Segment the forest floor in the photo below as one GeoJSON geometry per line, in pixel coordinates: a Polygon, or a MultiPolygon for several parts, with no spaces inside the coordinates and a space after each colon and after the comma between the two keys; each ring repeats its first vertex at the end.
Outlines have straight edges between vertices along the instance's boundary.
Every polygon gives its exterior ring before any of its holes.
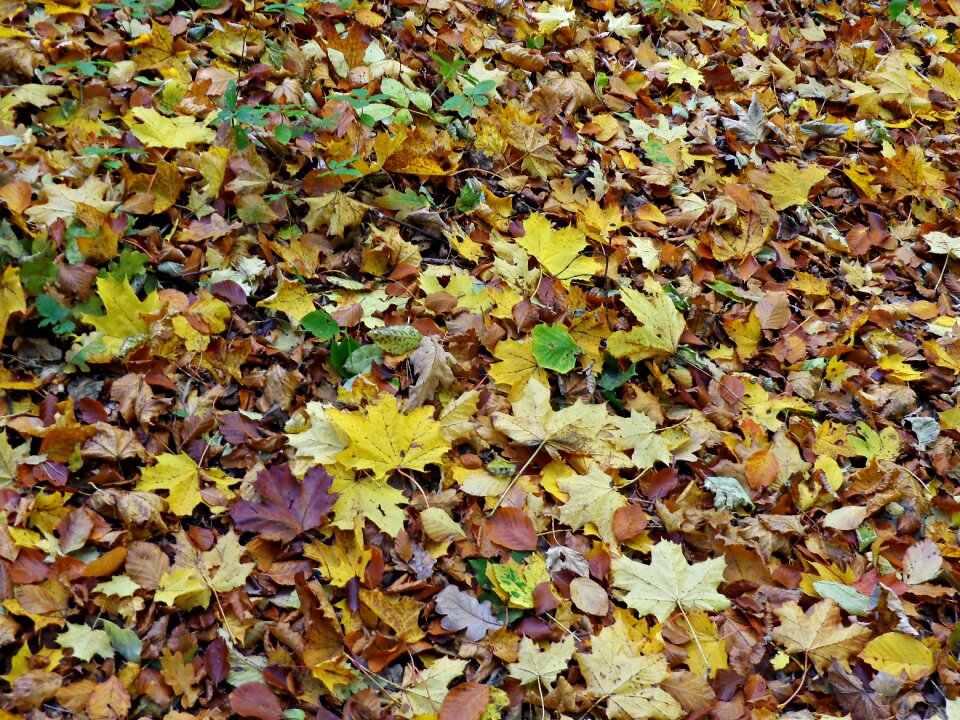
{"type": "Polygon", "coordinates": [[[271,2],[244,0],[1,0],[0,19],[0,718],[317,720],[555,718],[638,720],[843,717],[861,720],[960,718],[960,547],[960,383],[960,134],[960,0],[766,0],[271,2]]]}

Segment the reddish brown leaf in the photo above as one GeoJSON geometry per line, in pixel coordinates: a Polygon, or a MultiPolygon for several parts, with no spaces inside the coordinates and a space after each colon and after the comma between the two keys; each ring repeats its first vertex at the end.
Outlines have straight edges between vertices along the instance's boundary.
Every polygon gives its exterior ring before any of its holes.
{"type": "Polygon", "coordinates": [[[453,688],[444,699],[439,712],[439,720],[479,720],[489,703],[490,693],[490,686],[473,682],[465,682],[453,688]]]}
{"type": "Polygon", "coordinates": [[[230,706],[235,713],[244,717],[254,718],[258,720],[280,720],[283,716],[283,709],[278,698],[266,684],[258,682],[250,682],[241,685],[234,689],[230,696],[230,706]]]}
{"type": "Polygon", "coordinates": [[[512,550],[525,551],[535,550],[537,546],[537,536],[535,527],[529,517],[521,509],[510,507],[501,507],[488,521],[486,527],[489,538],[495,544],[512,550]]]}
{"type": "Polygon", "coordinates": [[[320,526],[324,517],[332,508],[337,496],[329,494],[332,478],[322,468],[316,467],[307,472],[302,481],[297,481],[286,463],[260,472],[254,485],[262,499],[258,502],[239,500],[232,505],[230,514],[238,530],[256,533],[266,539],[288,542],[305,532],[320,526]]]}

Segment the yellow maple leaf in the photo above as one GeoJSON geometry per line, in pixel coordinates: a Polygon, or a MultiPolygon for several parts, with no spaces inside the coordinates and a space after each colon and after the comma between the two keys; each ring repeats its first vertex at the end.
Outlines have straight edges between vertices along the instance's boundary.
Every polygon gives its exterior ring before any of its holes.
{"type": "Polygon", "coordinates": [[[588,244],[586,236],[582,231],[574,227],[568,227],[555,231],[547,218],[540,214],[532,214],[523,224],[525,234],[517,239],[517,243],[537,259],[541,267],[568,287],[573,279],[590,279],[603,267],[596,259],[579,255],[588,244]]]}
{"type": "Polygon", "coordinates": [[[600,702],[606,700],[606,713],[610,720],[649,718],[661,720],[676,720],[684,715],[684,711],[674,698],[659,686],[669,675],[667,662],[661,654],[643,654],[635,641],[628,633],[625,623],[619,622],[602,629],[591,641],[590,653],[576,653],[582,675],[587,682],[586,696],[600,702]]]}
{"type": "Polygon", "coordinates": [[[636,610],[643,615],[652,613],[661,623],[679,608],[684,611],[697,607],[702,609],[720,611],[730,606],[730,601],[715,590],[723,578],[726,562],[722,556],[690,565],[686,560],[680,545],[667,541],[661,541],[652,548],[650,564],[646,565],[625,557],[614,558],[612,562],[613,587],[627,592],[623,599],[627,606],[636,610]]]}
{"type": "Polygon", "coordinates": [[[11,266],[4,269],[0,285],[0,343],[1,345],[9,317],[14,313],[22,312],[26,310],[25,296],[20,281],[19,268],[11,266]]]}
{"type": "Polygon", "coordinates": [[[607,349],[615,357],[629,357],[633,362],[661,355],[672,355],[676,350],[685,326],[684,319],[660,284],[649,277],[644,284],[644,295],[628,286],[621,287],[621,296],[624,303],[640,324],[628,331],[619,331],[612,334],[608,340],[607,349]]]}
{"type": "Polygon", "coordinates": [[[328,412],[335,427],[351,440],[349,445],[336,456],[336,460],[347,467],[371,470],[376,478],[385,478],[396,469],[424,470],[427,465],[437,464],[450,447],[440,436],[441,424],[432,419],[433,407],[421,407],[408,414],[403,414],[399,410],[396,398],[383,392],[372,405],[367,406],[366,412],[328,412]]]}
{"type": "Polygon", "coordinates": [[[533,377],[543,385],[548,383],[546,372],[538,365],[534,357],[531,342],[522,342],[511,340],[501,340],[494,350],[493,355],[499,362],[493,363],[488,370],[488,374],[497,385],[509,387],[509,399],[514,400],[518,399],[529,380],[533,377]]]}
{"type": "Polygon", "coordinates": [[[142,344],[147,338],[151,322],[146,317],[160,310],[160,301],[158,293],[154,291],[141,301],[127,280],[120,281],[110,276],[103,276],[97,280],[97,292],[104,306],[106,313],[102,316],[82,315],[80,320],[92,326],[101,333],[106,356],[113,357],[120,356],[142,344]]]}
{"type": "Polygon", "coordinates": [[[699,676],[707,674],[712,678],[719,669],[725,669],[729,667],[726,645],[726,640],[721,636],[717,627],[708,614],[702,610],[695,608],[687,613],[686,622],[679,622],[679,627],[691,635],[691,640],[683,645],[687,653],[687,664],[691,672],[699,676]]]}
{"type": "Polygon", "coordinates": [[[770,195],[774,209],[779,211],[791,207],[806,204],[811,189],[828,175],[830,169],[814,165],[809,165],[802,169],[790,162],[775,162],[767,165],[768,172],[750,171],[748,177],[758,190],[770,195]]]}
{"type": "Polygon", "coordinates": [[[557,509],[557,516],[560,522],[577,531],[589,523],[593,525],[603,541],[613,548],[618,544],[614,529],[614,516],[617,510],[628,505],[626,498],[620,494],[612,484],[610,477],[594,464],[586,475],[571,474],[556,480],[558,489],[569,496],[568,500],[557,509]]]}
{"type": "Polygon", "coordinates": [[[302,283],[297,281],[290,281],[283,278],[276,292],[268,298],[259,302],[257,307],[265,307],[286,314],[295,324],[299,325],[300,320],[315,309],[314,301],[302,283]]]}
{"type": "Polygon", "coordinates": [[[201,470],[191,457],[183,453],[175,455],[169,453],[156,456],[157,464],[143,470],[140,482],[136,485],[136,490],[148,491],[165,490],[169,492],[167,503],[171,512],[182,517],[191,515],[195,507],[203,501],[199,491],[201,470]]]}
{"type": "Polygon", "coordinates": [[[133,135],[147,147],[185,149],[192,143],[211,143],[215,138],[215,131],[199,122],[195,118],[183,116],[168,118],[151,108],[135,107],[123,118],[133,135]]]}
{"type": "Polygon", "coordinates": [[[771,638],[789,653],[804,653],[821,674],[835,658],[845,663],[848,657],[862,648],[871,633],[868,627],[858,624],[845,627],[840,623],[839,606],[833,600],[822,600],[805,613],[797,602],[789,602],[773,610],[780,620],[780,626],[771,633],[771,638]]]}

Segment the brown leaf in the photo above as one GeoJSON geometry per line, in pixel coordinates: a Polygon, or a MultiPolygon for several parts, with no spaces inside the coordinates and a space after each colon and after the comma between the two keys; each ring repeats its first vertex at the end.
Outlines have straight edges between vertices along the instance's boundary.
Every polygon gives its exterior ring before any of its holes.
{"type": "Polygon", "coordinates": [[[486,528],[490,540],[495,544],[512,550],[525,551],[535,550],[537,546],[537,536],[535,527],[529,517],[521,509],[510,507],[501,507],[487,522],[486,528]]]}
{"type": "Polygon", "coordinates": [[[251,682],[240,685],[230,693],[230,706],[234,712],[241,716],[253,718],[260,720],[281,720],[283,716],[283,709],[278,698],[266,684],[259,682],[251,682]]]}
{"type": "Polygon", "coordinates": [[[439,713],[439,720],[479,720],[483,714],[489,703],[490,689],[489,685],[472,682],[465,682],[452,688],[443,701],[439,713]]]}
{"type": "Polygon", "coordinates": [[[406,407],[406,411],[420,407],[434,396],[438,388],[447,389],[453,384],[455,377],[450,366],[454,362],[454,358],[442,347],[437,337],[430,335],[422,337],[419,345],[411,354],[409,360],[417,376],[417,382],[410,387],[409,398],[406,407]]]}
{"type": "Polygon", "coordinates": [[[834,660],[831,664],[827,674],[830,680],[830,685],[839,705],[856,720],[884,720],[891,715],[889,704],[882,701],[881,696],[877,693],[866,690],[860,679],[851,673],[846,672],[838,660],[834,660]]]}
{"type": "Polygon", "coordinates": [[[99,684],[90,696],[86,706],[86,711],[90,720],[122,720],[127,717],[131,707],[131,696],[120,680],[114,675],[105,681],[99,684]]]}
{"type": "Polygon", "coordinates": [[[257,533],[265,539],[289,542],[305,532],[320,526],[324,517],[332,508],[338,496],[329,492],[333,478],[320,467],[311,468],[300,482],[294,477],[287,463],[260,472],[254,485],[261,498],[258,503],[240,499],[231,506],[230,515],[239,530],[257,533]]]}

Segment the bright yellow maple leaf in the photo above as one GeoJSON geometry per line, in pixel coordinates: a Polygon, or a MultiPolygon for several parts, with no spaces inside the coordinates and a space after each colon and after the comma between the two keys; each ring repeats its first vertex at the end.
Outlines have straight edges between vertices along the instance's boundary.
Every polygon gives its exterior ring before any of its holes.
{"type": "Polygon", "coordinates": [[[533,378],[543,385],[548,383],[547,373],[538,365],[534,356],[531,342],[521,342],[513,340],[501,340],[494,350],[493,355],[499,362],[493,363],[488,370],[488,374],[496,384],[509,388],[509,399],[514,400],[519,398],[528,381],[533,378]]]}
{"type": "Polygon", "coordinates": [[[181,116],[170,118],[164,116],[152,108],[135,107],[123,118],[133,135],[147,147],[186,149],[189,145],[197,143],[212,143],[216,134],[214,130],[202,124],[192,117],[181,116]]]}
{"type": "Polygon", "coordinates": [[[421,407],[407,414],[400,413],[396,398],[387,393],[381,393],[375,402],[367,406],[366,412],[328,412],[336,429],[351,440],[349,445],[335,457],[337,461],[347,467],[371,470],[376,478],[386,478],[396,469],[424,470],[427,465],[438,463],[450,447],[440,436],[441,424],[432,419],[433,407],[421,407]]]}
{"type": "Polygon", "coordinates": [[[167,500],[167,504],[171,512],[182,518],[191,515],[195,507],[203,502],[200,492],[200,484],[201,474],[219,485],[225,484],[226,477],[220,470],[202,470],[190,456],[184,453],[176,454],[161,454],[156,457],[157,463],[152,467],[143,470],[140,482],[136,485],[136,490],[146,491],[167,490],[169,494],[167,500]]]}
{"type": "Polygon", "coordinates": [[[556,231],[546,217],[540,214],[532,214],[523,224],[525,234],[517,239],[517,243],[537,259],[543,269],[569,287],[571,281],[575,279],[587,280],[602,270],[602,265],[594,258],[579,255],[588,245],[585,233],[574,227],[567,227],[556,231]]]}
{"type": "Polygon", "coordinates": [[[774,209],[779,211],[791,207],[806,204],[811,189],[828,175],[830,169],[814,165],[809,165],[802,169],[790,162],[776,162],[766,165],[767,172],[749,171],[748,176],[760,192],[770,195],[774,209]]]}
{"type": "Polygon", "coordinates": [[[150,323],[146,316],[160,311],[160,301],[158,293],[154,291],[141,301],[127,280],[120,281],[108,275],[99,278],[97,282],[97,292],[104,306],[106,314],[102,316],[83,315],[80,320],[92,326],[102,334],[101,341],[105,349],[105,354],[111,357],[122,356],[125,352],[136,348],[147,339],[150,323]]]}
{"type": "Polygon", "coordinates": [[[614,529],[614,516],[617,510],[628,505],[626,498],[618,492],[612,484],[611,478],[594,464],[586,475],[571,474],[556,480],[558,489],[569,496],[567,501],[555,511],[560,522],[574,530],[578,530],[588,524],[593,524],[603,541],[613,548],[618,544],[614,529]]]}
{"type": "Polygon", "coordinates": [[[671,355],[676,351],[680,337],[685,327],[684,319],[660,284],[652,278],[648,278],[643,285],[644,294],[628,286],[621,287],[621,299],[640,324],[627,331],[619,331],[612,334],[607,342],[607,349],[615,358],[627,357],[634,362],[661,355],[671,355]]]}
{"type": "Polygon", "coordinates": [[[309,293],[301,282],[288,280],[283,278],[274,294],[268,298],[258,303],[257,307],[264,307],[286,314],[291,321],[298,325],[302,318],[315,310],[315,304],[309,293]]]}

